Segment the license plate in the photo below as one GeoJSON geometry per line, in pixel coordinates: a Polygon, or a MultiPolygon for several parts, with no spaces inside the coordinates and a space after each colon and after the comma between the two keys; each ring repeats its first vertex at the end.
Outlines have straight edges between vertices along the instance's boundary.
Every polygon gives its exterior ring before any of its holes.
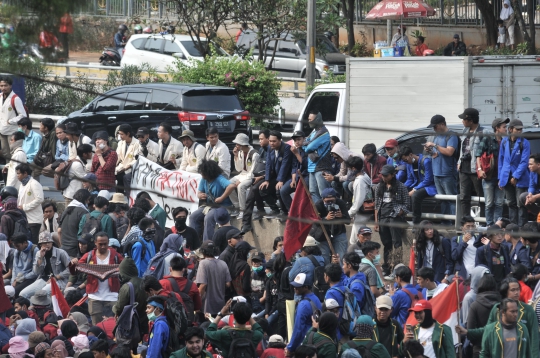
{"type": "Polygon", "coordinates": [[[232,128],[231,129],[230,121],[207,121],[210,127],[214,127],[224,132],[230,132],[232,128]]]}

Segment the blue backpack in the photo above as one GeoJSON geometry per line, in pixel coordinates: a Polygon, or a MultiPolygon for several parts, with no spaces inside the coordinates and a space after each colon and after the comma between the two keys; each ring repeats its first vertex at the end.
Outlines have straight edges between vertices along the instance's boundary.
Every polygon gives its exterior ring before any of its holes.
{"type": "Polygon", "coordinates": [[[11,332],[9,328],[2,324],[0,324],[0,346],[2,346],[2,347],[8,344],[10,339],[13,337],[11,332]]]}
{"type": "Polygon", "coordinates": [[[355,279],[349,284],[349,288],[353,283],[359,282],[363,285],[364,289],[364,293],[363,298],[361,303],[359,303],[362,315],[367,315],[375,319],[376,314],[375,309],[375,303],[376,301],[370,287],[363,281],[359,279],[355,279]]]}
{"type": "Polygon", "coordinates": [[[339,320],[339,329],[343,336],[348,336],[355,335],[354,326],[355,328],[356,321],[362,314],[360,306],[357,300],[355,295],[346,287],[344,291],[338,288],[334,287],[334,289],[341,293],[343,297],[343,307],[341,316],[339,320]]]}

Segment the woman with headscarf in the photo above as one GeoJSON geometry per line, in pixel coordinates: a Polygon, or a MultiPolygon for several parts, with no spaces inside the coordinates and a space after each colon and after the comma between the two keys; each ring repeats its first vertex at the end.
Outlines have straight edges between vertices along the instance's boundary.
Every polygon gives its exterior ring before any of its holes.
{"type": "Polygon", "coordinates": [[[96,326],[93,326],[88,329],[87,334],[88,337],[94,336],[95,337],[99,340],[100,339],[104,340],[108,340],[108,338],[105,332],[100,328],[96,326]]]}
{"type": "Polygon", "coordinates": [[[306,345],[317,346],[317,357],[337,357],[337,349],[336,334],[338,327],[338,319],[335,313],[329,312],[324,312],[316,323],[312,318],[313,324],[313,328],[307,334],[302,344],[306,345]]]}
{"type": "Polygon", "coordinates": [[[165,276],[170,274],[170,262],[172,258],[178,256],[183,256],[179,253],[182,248],[183,244],[183,236],[176,234],[169,234],[164,240],[159,252],[150,260],[147,271],[144,273],[146,274],[150,273],[154,267],[153,263],[163,259],[163,269],[161,277],[156,277],[160,280],[165,276]]]}
{"type": "Polygon", "coordinates": [[[7,351],[9,353],[9,357],[12,358],[24,358],[31,357],[31,355],[27,355],[26,352],[29,348],[29,346],[28,342],[24,338],[19,336],[15,336],[9,340],[9,347],[7,351]]]}
{"type": "Polygon", "coordinates": [[[89,341],[87,336],[83,334],[80,334],[72,338],[73,346],[75,352],[75,356],[78,353],[85,352],[89,350],[89,341]]]}
{"type": "Polygon", "coordinates": [[[60,340],[55,340],[57,341],[52,342],[51,347],[53,350],[54,358],[67,358],[70,356],[69,355],[64,342],[60,340]]]}
{"type": "Polygon", "coordinates": [[[68,317],[68,318],[72,320],[76,323],[79,330],[79,333],[82,334],[87,335],[88,329],[89,331],[89,326],[87,317],[82,313],[78,312],[71,312],[68,317]]]}
{"type": "Polygon", "coordinates": [[[237,296],[243,296],[250,304],[250,295],[252,291],[251,286],[251,268],[247,261],[251,250],[255,248],[245,241],[242,241],[236,245],[234,253],[229,263],[229,269],[233,286],[237,296]]]}
{"type": "Polygon", "coordinates": [[[510,0],[503,0],[503,6],[500,13],[500,18],[503,22],[508,32],[508,37],[506,42],[506,46],[510,46],[513,51],[514,47],[514,36],[515,16],[513,8],[512,8],[510,0]]]}
{"type": "Polygon", "coordinates": [[[354,330],[357,335],[351,340],[343,344],[341,347],[342,352],[352,349],[358,350],[363,347],[370,352],[372,357],[381,358],[390,358],[390,355],[384,345],[375,341],[372,339],[374,330],[375,322],[371,316],[363,315],[356,319],[354,330]]]}

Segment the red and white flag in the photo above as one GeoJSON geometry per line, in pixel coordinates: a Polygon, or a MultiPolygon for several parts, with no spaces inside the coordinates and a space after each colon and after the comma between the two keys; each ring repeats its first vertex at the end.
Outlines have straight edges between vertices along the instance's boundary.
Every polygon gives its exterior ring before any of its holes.
{"type": "MultiPolygon", "coordinates": [[[[458,281],[455,281],[438,295],[430,300],[429,301],[433,308],[432,311],[432,315],[435,320],[450,327],[453,337],[453,341],[455,346],[459,344],[459,337],[455,330],[455,327],[458,323],[458,308],[459,306],[456,286],[458,281]]],[[[406,323],[414,326],[418,324],[417,320],[415,319],[414,312],[410,312],[409,316],[406,323]]]]}
{"type": "Polygon", "coordinates": [[[60,290],[55,278],[51,276],[51,297],[53,309],[57,316],[63,317],[64,319],[68,317],[70,308],[61,290],[60,290]]]}

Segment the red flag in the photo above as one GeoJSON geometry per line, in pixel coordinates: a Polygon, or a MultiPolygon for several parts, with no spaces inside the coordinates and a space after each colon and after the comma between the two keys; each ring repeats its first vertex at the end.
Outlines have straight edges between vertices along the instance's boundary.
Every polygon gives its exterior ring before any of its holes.
{"type": "Polygon", "coordinates": [[[62,318],[67,318],[70,310],[70,308],[61,290],[60,290],[55,278],[51,276],[51,298],[54,312],[59,316],[64,317],[62,318]]]}
{"type": "Polygon", "coordinates": [[[413,245],[410,249],[410,254],[409,267],[412,273],[411,280],[412,280],[411,284],[415,284],[414,279],[415,281],[415,251],[413,245]]]}
{"type": "Polygon", "coordinates": [[[294,197],[289,212],[289,217],[293,219],[287,219],[284,235],[283,249],[286,257],[288,259],[302,247],[307,237],[312,226],[312,223],[304,222],[304,220],[320,220],[312,204],[310,195],[307,190],[304,180],[301,177],[298,182],[294,197]],[[293,220],[294,218],[302,219],[302,221],[293,220]]]}
{"type": "Polygon", "coordinates": [[[85,303],[88,299],[88,295],[85,293],[83,297],[84,298],[82,298],[77,302],[72,306],[80,306],[85,303]]]}

